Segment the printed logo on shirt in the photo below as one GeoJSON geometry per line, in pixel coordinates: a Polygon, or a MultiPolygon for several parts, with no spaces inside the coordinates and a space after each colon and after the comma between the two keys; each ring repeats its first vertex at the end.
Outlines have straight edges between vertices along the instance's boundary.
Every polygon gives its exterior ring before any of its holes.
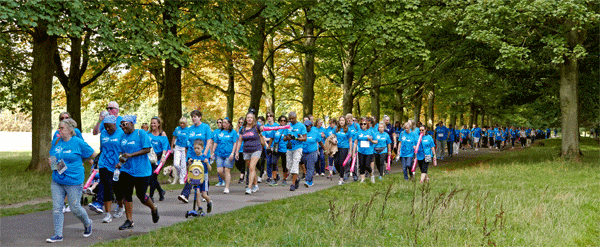
{"type": "Polygon", "coordinates": [[[104,137],[106,138],[102,138],[102,142],[105,143],[111,140],[110,139],[109,137],[104,137]]]}

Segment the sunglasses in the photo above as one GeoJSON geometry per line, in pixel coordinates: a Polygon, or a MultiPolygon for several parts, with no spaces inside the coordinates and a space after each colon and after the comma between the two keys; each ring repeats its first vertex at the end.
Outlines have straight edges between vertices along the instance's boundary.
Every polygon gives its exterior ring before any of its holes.
{"type": "Polygon", "coordinates": [[[69,117],[60,117],[59,120],[61,121],[65,119],[69,119],[69,117]]]}
{"type": "Polygon", "coordinates": [[[220,121],[216,122],[219,124],[222,124],[222,122],[220,121]]]}
{"type": "Polygon", "coordinates": [[[117,109],[119,108],[112,107],[108,107],[105,109],[110,110],[117,109]]]}
{"type": "Polygon", "coordinates": [[[362,123],[359,125],[367,125],[367,123],[362,123]]]}
{"type": "Polygon", "coordinates": [[[268,115],[270,114],[266,115],[266,117],[273,117],[273,115],[268,115]]]}

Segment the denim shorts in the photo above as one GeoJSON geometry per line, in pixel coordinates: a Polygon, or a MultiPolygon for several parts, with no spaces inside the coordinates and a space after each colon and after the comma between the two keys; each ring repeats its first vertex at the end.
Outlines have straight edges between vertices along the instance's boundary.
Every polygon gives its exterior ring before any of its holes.
{"type": "Polygon", "coordinates": [[[222,167],[230,169],[234,168],[233,167],[233,160],[230,160],[229,157],[223,157],[217,156],[216,159],[217,168],[222,167]]]}
{"type": "Polygon", "coordinates": [[[251,153],[243,152],[243,159],[245,160],[249,160],[254,157],[259,158],[261,157],[262,151],[263,150],[259,150],[251,153]]]}

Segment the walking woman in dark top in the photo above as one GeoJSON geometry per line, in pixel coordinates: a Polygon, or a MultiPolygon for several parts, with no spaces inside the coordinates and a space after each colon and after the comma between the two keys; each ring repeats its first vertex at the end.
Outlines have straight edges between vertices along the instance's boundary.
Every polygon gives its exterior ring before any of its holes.
{"type": "Polygon", "coordinates": [[[245,192],[246,194],[250,194],[259,190],[257,183],[256,165],[261,156],[264,140],[256,123],[254,112],[249,112],[246,116],[243,126],[240,130],[235,152],[236,159],[240,159],[238,151],[242,141],[244,142],[244,146],[243,159],[245,160],[248,170],[248,180],[249,182],[245,192]]]}

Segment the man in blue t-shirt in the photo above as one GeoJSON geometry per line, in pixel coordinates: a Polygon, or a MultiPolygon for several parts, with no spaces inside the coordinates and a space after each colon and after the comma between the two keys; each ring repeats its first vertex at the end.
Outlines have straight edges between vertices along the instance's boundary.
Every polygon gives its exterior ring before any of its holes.
{"type": "Polygon", "coordinates": [[[475,151],[478,151],[478,149],[480,146],[480,139],[482,135],[482,131],[481,128],[479,128],[477,124],[473,124],[473,127],[471,131],[473,140],[473,144],[475,151]]]}
{"type": "Polygon", "coordinates": [[[444,126],[442,121],[440,121],[435,129],[436,143],[437,148],[436,152],[439,159],[443,159],[444,157],[444,153],[446,149],[446,141],[448,133],[447,134],[448,129],[444,126]]]}
{"type": "Polygon", "coordinates": [[[287,164],[290,174],[292,174],[292,183],[290,187],[290,191],[298,190],[299,180],[298,182],[299,164],[302,156],[302,152],[303,142],[306,141],[307,136],[307,132],[306,127],[303,123],[298,122],[296,113],[293,111],[288,114],[288,119],[290,123],[291,128],[287,130],[283,141],[290,141],[291,145],[291,148],[287,150],[286,157],[287,164]]]}

